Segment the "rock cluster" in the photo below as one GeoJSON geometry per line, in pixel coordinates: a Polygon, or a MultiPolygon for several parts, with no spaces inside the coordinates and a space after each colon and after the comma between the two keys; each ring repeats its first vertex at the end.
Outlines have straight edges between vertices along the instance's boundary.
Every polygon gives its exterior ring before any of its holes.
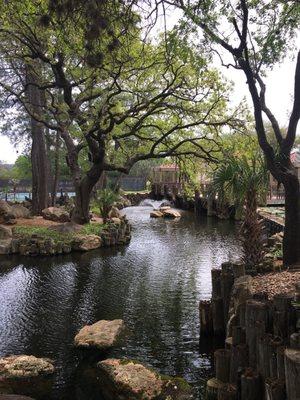
{"type": "Polygon", "coordinates": [[[150,213],[150,217],[153,218],[172,218],[170,219],[180,218],[181,216],[180,212],[177,210],[173,209],[169,206],[166,206],[162,207],[158,208],[160,209],[154,210],[150,213]]]}
{"type": "Polygon", "coordinates": [[[83,227],[69,222],[48,228],[50,230],[66,234],[63,240],[54,240],[54,238],[45,238],[36,234],[33,234],[27,237],[20,237],[14,236],[12,230],[8,227],[0,225],[0,254],[19,254],[28,256],[69,254],[72,251],[87,251],[103,247],[127,244],[131,238],[131,227],[128,221],[124,216],[120,218],[113,218],[107,222],[105,229],[99,231],[99,235],[91,234],[81,234],[80,231],[83,227]]]}
{"type": "Polygon", "coordinates": [[[20,204],[14,204],[10,205],[9,203],[5,201],[0,199],[0,223],[2,224],[4,223],[8,225],[13,225],[16,223],[16,219],[19,218],[28,218],[30,217],[30,213],[29,209],[20,204]]]}
{"type": "Polygon", "coordinates": [[[69,222],[70,220],[70,215],[68,211],[63,207],[49,207],[42,210],[42,215],[44,219],[49,220],[56,222],[69,222]]]}

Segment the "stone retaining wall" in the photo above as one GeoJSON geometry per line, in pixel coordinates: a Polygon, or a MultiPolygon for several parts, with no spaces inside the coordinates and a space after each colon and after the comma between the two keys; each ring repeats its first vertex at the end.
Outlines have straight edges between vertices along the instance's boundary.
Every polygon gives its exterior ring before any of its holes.
{"type": "Polygon", "coordinates": [[[86,251],[95,249],[100,247],[104,247],[128,244],[131,238],[131,227],[128,221],[125,217],[119,218],[115,218],[107,222],[104,229],[99,232],[99,235],[92,235],[74,234],[71,238],[67,238],[66,240],[58,241],[51,238],[46,239],[40,236],[33,234],[28,237],[13,237],[9,240],[7,239],[0,247],[0,254],[17,254],[29,256],[49,256],[63,254],[67,254],[73,251],[86,251]]]}

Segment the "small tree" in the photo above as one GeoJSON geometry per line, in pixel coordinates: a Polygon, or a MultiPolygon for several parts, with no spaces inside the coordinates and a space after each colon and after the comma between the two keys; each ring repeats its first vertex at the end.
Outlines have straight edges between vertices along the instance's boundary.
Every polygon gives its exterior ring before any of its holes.
{"type": "Polygon", "coordinates": [[[263,256],[262,225],[257,213],[257,206],[260,199],[264,198],[268,183],[268,177],[266,165],[261,156],[256,158],[248,159],[244,156],[240,158],[229,156],[222,163],[215,173],[213,180],[213,191],[221,197],[238,206],[243,205],[243,220],[240,231],[243,250],[243,260],[248,268],[253,269],[262,262],[263,256]]]}
{"type": "Polygon", "coordinates": [[[109,216],[109,212],[110,212],[115,202],[119,200],[119,195],[115,192],[109,189],[104,189],[97,191],[97,199],[99,207],[100,213],[104,221],[104,223],[106,223],[109,216]]]}

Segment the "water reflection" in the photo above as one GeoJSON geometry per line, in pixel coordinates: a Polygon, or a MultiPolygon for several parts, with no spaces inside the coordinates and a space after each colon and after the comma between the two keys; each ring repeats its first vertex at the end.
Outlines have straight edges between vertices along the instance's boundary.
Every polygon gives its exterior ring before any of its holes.
{"type": "Polygon", "coordinates": [[[79,253],[49,258],[23,258],[14,256],[1,261],[0,278],[0,355],[25,353],[53,358],[58,369],[51,399],[74,399],[74,373],[81,356],[73,347],[73,339],[76,333],[83,325],[92,323],[100,319],[124,318],[131,333],[123,348],[115,350],[111,355],[137,359],[158,368],[164,374],[183,376],[198,387],[202,379],[211,373],[209,345],[202,346],[199,353],[199,341],[198,300],[209,298],[211,293],[210,270],[233,255],[238,256],[239,250],[233,222],[210,219],[196,220],[192,214],[188,214],[179,221],[149,220],[150,207],[133,207],[126,211],[133,224],[133,238],[129,246],[115,249],[104,249],[88,253],[79,253]]]}

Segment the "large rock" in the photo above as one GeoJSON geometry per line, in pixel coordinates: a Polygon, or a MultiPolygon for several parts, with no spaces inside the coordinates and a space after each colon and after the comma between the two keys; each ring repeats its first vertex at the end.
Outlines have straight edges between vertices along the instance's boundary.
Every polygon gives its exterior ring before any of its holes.
{"type": "Polygon", "coordinates": [[[29,209],[20,204],[15,204],[11,206],[11,213],[14,217],[15,218],[28,218],[30,217],[30,213],[29,209]]]}
{"type": "Polygon", "coordinates": [[[97,235],[92,234],[90,235],[78,235],[74,238],[72,246],[74,250],[85,251],[96,249],[100,247],[101,247],[102,243],[101,237],[97,235]]]}
{"type": "Polygon", "coordinates": [[[12,356],[8,356],[0,359],[0,382],[7,380],[16,380],[26,378],[30,378],[44,376],[53,374],[55,370],[54,366],[50,360],[45,358],[38,358],[34,356],[26,355],[14,355],[12,356]]]}
{"type": "Polygon", "coordinates": [[[161,400],[165,399],[180,400],[192,399],[193,397],[190,386],[183,380],[160,376],[158,373],[140,363],[129,360],[111,359],[107,359],[97,364],[99,384],[106,400],[121,400],[125,399],[136,400],[161,400]]]}
{"type": "Polygon", "coordinates": [[[65,208],[61,207],[49,207],[42,210],[42,214],[43,218],[49,220],[57,222],[69,222],[70,220],[70,216],[68,212],[65,208]]]}
{"type": "MultiPolygon", "coordinates": [[[[19,399],[17,395],[28,396],[42,400],[48,399],[52,386],[52,381],[55,370],[54,366],[51,360],[44,358],[38,358],[34,356],[22,355],[7,356],[9,357],[0,358],[0,384],[1,388],[0,390],[2,394],[14,394],[16,398],[12,397],[12,400],[23,400],[22,396],[19,399]]],[[[6,400],[10,400],[8,396],[6,400]]],[[[25,397],[24,400],[28,398],[25,397]]]]}
{"type": "Polygon", "coordinates": [[[180,218],[181,216],[180,212],[176,211],[178,210],[170,209],[166,209],[162,211],[162,209],[159,210],[163,212],[163,217],[166,218],[171,218],[175,219],[176,218],[180,218]]]}
{"type": "Polygon", "coordinates": [[[11,206],[5,201],[1,199],[0,200],[0,215],[1,215],[5,214],[10,213],[11,209],[11,206]]]}
{"type": "Polygon", "coordinates": [[[152,210],[154,211],[150,212],[150,217],[153,218],[161,218],[163,217],[163,213],[161,211],[157,210],[152,210]]]}
{"type": "Polygon", "coordinates": [[[125,332],[125,325],[123,319],[111,320],[113,321],[105,320],[101,320],[91,325],[84,326],[78,333],[75,337],[74,342],[77,347],[86,348],[96,348],[100,350],[106,350],[113,347],[117,345],[123,336],[125,332]]]}
{"type": "Polygon", "coordinates": [[[82,225],[77,224],[72,222],[67,222],[62,224],[50,226],[49,225],[48,229],[51,230],[61,233],[72,233],[79,232],[83,229],[82,225]]]}
{"type": "Polygon", "coordinates": [[[10,254],[11,253],[12,243],[13,239],[11,238],[7,238],[9,239],[4,239],[0,240],[0,255],[10,254]]]}
{"type": "Polygon", "coordinates": [[[109,218],[122,218],[122,214],[120,213],[119,209],[113,206],[110,211],[109,214],[109,218]]]}
{"type": "Polygon", "coordinates": [[[0,226],[0,240],[7,239],[11,238],[12,236],[12,230],[8,227],[1,225],[0,226]]]}
{"type": "Polygon", "coordinates": [[[5,201],[0,199],[0,223],[10,224],[11,225],[15,223],[16,223],[15,218],[12,212],[12,207],[5,201]]]}

